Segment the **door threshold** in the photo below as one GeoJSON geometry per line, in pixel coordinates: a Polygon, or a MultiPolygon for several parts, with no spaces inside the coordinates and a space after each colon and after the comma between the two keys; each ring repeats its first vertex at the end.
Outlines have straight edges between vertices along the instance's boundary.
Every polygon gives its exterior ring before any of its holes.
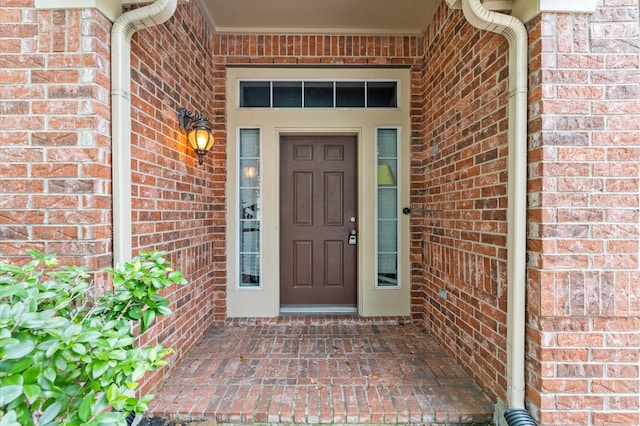
{"type": "Polygon", "coordinates": [[[280,310],[280,315],[330,315],[334,314],[347,315],[357,315],[357,306],[353,305],[281,305],[280,310]]]}

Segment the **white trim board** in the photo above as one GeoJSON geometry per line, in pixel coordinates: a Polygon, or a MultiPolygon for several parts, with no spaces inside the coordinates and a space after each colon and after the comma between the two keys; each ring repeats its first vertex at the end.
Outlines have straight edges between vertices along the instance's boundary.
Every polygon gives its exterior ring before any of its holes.
{"type": "Polygon", "coordinates": [[[597,6],[597,0],[513,0],[512,14],[522,21],[527,22],[542,12],[563,13],[595,13],[597,6]]]}
{"type": "Polygon", "coordinates": [[[597,0],[539,0],[540,4],[540,11],[559,12],[595,12],[597,5],[597,0]]]}
{"type": "MultiPolygon", "coordinates": [[[[123,12],[123,6],[132,4],[153,3],[154,0],[35,0],[35,9],[40,10],[65,9],[96,9],[111,21],[114,22],[123,12]]],[[[187,2],[190,0],[178,0],[178,4],[187,2]]]]}
{"type": "Polygon", "coordinates": [[[40,10],[63,9],[96,9],[113,22],[122,14],[122,2],[115,0],[35,0],[35,8],[40,10]]]}
{"type": "MultiPolygon", "coordinates": [[[[485,0],[482,5],[490,11],[511,10],[512,15],[524,22],[527,22],[542,12],[565,13],[595,13],[597,6],[597,0],[485,0]]],[[[445,0],[451,9],[462,9],[462,0],[445,0]]]]}

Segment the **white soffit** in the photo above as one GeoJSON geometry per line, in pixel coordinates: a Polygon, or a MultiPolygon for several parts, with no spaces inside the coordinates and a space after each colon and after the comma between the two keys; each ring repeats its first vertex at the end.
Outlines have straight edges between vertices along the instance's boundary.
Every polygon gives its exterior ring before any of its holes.
{"type": "MultiPolygon", "coordinates": [[[[216,32],[262,32],[307,33],[311,32],[328,33],[364,33],[419,34],[425,29],[440,4],[440,0],[285,0],[197,0],[216,32]]],[[[487,9],[497,11],[511,10],[513,15],[526,23],[541,12],[572,13],[594,13],[597,7],[597,0],[486,0],[482,3],[487,9]]],[[[122,5],[154,2],[152,0],[35,0],[35,9],[78,9],[95,8],[112,21],[122,14],[122,5]]],[[[446,0],[451,8],[461,8],[461,0],[446,0]]],[[[179,0],[180,4],[190,0],[179,0]]]]}
{"type": "Polygon", "coordinates": [[[399,34],[420,35],[431,21],[442,0],[196,0],[203,12],[210,22],[213,30],[220,33],[292,33],[353,34],[399,34]]]}

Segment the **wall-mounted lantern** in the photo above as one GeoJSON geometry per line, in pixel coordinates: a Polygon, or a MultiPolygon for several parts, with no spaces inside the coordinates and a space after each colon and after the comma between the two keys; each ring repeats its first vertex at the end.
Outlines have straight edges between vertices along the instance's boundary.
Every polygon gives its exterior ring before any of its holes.
{"type": "Polygon", "coordinates": [[[186,134],[190,144],[197,154],[199,159],[198,162],[201,166],[203,163],[203,158],[211,148],[214,142],[212,131],[208,118],[202,113],[188,111],[186,108],[180,108],[178,112],[178,123],[181,131],[186,134]]]}

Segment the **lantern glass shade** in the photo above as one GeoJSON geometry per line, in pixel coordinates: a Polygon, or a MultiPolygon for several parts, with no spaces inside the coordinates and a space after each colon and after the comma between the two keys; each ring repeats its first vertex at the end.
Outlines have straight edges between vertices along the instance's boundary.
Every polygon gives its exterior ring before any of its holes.
{"type": "Polygon", "coordinates": [[[208,129],[196,128],[189,132],[188,138],[190,143],[194,150],[199,151],[209,151],[214,143],[214,139],[208,129]]]}

